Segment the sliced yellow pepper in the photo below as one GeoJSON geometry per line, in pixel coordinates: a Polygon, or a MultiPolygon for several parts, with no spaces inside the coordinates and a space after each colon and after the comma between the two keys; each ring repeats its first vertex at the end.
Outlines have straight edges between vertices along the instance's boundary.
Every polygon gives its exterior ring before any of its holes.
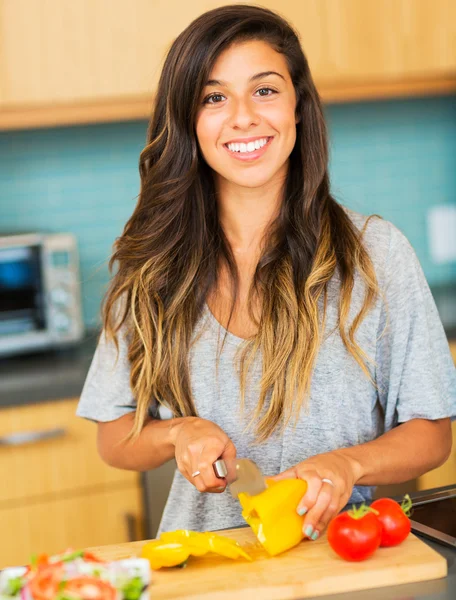
{"type": "Polygon", "coordinates": [[[307,482],[299,479],[286,479],[278,481],[266,479],[267,489],[257,495],[251,496],[246,493],[240,493],[238,497],[243,509],[242,516],[250,526],[265,549],[270,555],[274,556],[296,545],[303,539],[304,535],[302,530],[304,518],[297,514],[296,509],[301,499],[307,491],[307,482]]]}
{"type": "Polygon", "coordinates": [[[214,533],[208,532],[203,533],[187,530],[177,530],[175,531],[162,533],[159,539],[150,541],[144,545],[141,551],[141,557],[148,559],[152,569],[157,569],[179,565],[186,561],[190,555],[201,556],[209,552],[215,553],[228,558],[236,559],[242,557],[248,560],[252,560],[250,556],[246,553],[236,541],[214,533]]]}
{"type": "Polygon", "coordinates": [[[188,558],[190,554],[189,549],[178,543],[166,543],[159,539],[146,543],[142,548],[140,556],[149,560],[151,568],[155,570],[164,567],[170,567],[179,565],[185,562],[188,558]]]}

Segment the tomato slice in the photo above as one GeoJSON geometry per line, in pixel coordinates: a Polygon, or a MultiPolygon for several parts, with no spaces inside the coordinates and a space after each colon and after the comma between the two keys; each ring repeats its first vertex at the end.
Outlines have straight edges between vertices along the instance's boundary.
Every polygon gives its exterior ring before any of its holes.
{"type": "Polygon", "coordinates": [[[63,592],[73,593],[84,600],[116,600],[116,590],[109,582],[90,576],[82,576],[66,580],[63,592]]]}
{"type": "Polygon", "coordinates": [[[29,590],[34,600],[53,600],[57,594],[59,583],[64,571],[63,563],[55,563],[40,567],[29,583],[29,590]]]}
{"type": "Polygon", "coordinates": [[[92,553],[87,551],[84,551],[83,554],[83,559],[86,561],[100,563],[104,563],[107,562],[103,560],[98,557],[92,553]]]}

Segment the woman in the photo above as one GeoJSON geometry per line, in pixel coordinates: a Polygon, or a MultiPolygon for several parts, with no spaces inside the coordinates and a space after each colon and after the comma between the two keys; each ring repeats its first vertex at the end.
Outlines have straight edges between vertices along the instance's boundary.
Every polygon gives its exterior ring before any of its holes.
{"type": "Polygon", "coordinates": [[[456,415],[456,381],[448,344],[425,278],[411,246],[398,228],[378,217],[367,218],[339,206],[329,191],[327,134],[321,104],[297,36],[288,23],[269,10],[244,4],[213,9],[193,21],[172,44],[161,74],[146,146],[140,156],[141,189],[137,206],[116,244],[110,265],[119,264],[103,306],[104,329],[78,406],[78,415],[97,421],[99,455],[112,467],[148,471],[175,457],[178,466],[158,533],[179,528],[211,530],[243,525],[239,503],[224,491],[227,482],[214,476],[213,463],[219,458],[247,457],[255,460],[267,476],[304,478],[309,486],[297,509],[304,518],[304,534],[315,540],[329,522],[348,503],[371,500],[375,485],[408,481],[444,463],[451,451],[450,417],[456,415]]]}

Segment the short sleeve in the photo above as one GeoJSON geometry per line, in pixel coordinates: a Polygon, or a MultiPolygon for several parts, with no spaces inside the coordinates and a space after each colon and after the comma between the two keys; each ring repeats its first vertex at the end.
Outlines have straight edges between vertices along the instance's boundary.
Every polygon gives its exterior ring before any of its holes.
{"type": "Polygon", "coordinates": [[[418,259],[409,241],[396,227],[391,224],[391,236],[382,289],[385,295],[380,315],[376,357],[376,374],[379,398],[385,413],[385,429],[389,430],[397,424],[416,418],[434,420],[447,417],[456,420],[456,372],[446,335],[431,292],[418,259]]]}
{"type": "Polygon", "coordinates": [[[104,329],[101,334],[87,375],[76,411],[77,416],[84,417],[93,421],[105,422],[114,420],[130,412],[135,411],[136,406],[130,385],[130,366],[128,358],[128,342],[125,331],[122,327],[118,333],[119,352],[118,359],[115,344],[111,339],[108,343],[104,329]]]}

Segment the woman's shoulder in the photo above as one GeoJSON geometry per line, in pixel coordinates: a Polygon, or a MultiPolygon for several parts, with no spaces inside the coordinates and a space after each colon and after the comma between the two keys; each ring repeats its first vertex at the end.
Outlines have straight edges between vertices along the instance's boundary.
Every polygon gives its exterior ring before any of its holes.
{"type": "Polygon", "coordinates": [[[368,215],[353,210],[343,205],[344,210],[357,230],[363,233],[363,238],[367,244],[375,244],[375,247],[379,250],[382,248],[387,250],[391,240],[392,230],[394,226],[391,222],[385,219],[380,215],[376,213],[368,215]]]}
{"type": "Polygon", "coordinates": [[[400,253],[402,260],[415,261],[416,257],[415,253],[409,241],[399,228],[389,221],[378,214],[366,215],[352,210],[343,206],[344,211],[346,212],[355,228],[362,234],[362,239],[376,270],[383,271],[388,268],[392,256],[397,256],[397,250],[402,249],[400,253]]]}

